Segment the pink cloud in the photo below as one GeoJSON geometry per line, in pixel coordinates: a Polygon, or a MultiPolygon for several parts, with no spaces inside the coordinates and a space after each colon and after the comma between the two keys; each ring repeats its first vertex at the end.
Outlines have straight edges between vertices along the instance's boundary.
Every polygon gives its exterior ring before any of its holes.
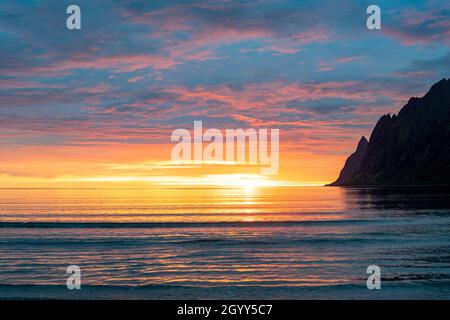
{"type": "Polygon", "coordinates": [[[360,60],[361,58],[361,56],[350,56],[346,57],[340,57],[335,60],[335,62],[339,64],[342,63],[347,63],[360,60]]]}
{"type": "Polygon", "coordinates": [[[138,76],[128,79],[128,83],[135,83],[140,81],[144,79],[144,77],[142,76],[138,76]]]}
{"type": "Polygon", "coordinates": [[[294,35],[289,38],[295,43],[304,45],[305,44],[309,44],[315,42],[322,42],[327,40],[330,39],[330,34],[328,31],[321,29],[323,30],[314,30],[301,32],[294,35]]]}
{"type": "Polygon", "coordinates": [[[91,87],[80,87],[75,89],[74,91],[75,93],[92,94],[103,94],[111,91],[111,86],[106,84],[101,84],[91,87]]]}
{"type": "Polygon", "coordinates": [[[450,24],[448,20],[448,16],[444,8],[433,7],[431,3],[427,3],[425,7],[422,11],[419,11],[415,8],[407,8],[400,10],[392,11],[390,14],[394,17],[394,21],[386,25],[382,30],[387,35],[400,40],[403,45],[424,45],[435,42],[442,42],[448,45],[450,38],[450,24]]]}
{"type": "Polygon", "coordinates": [[[156,55],[134,54],[126,55],[104,56],[103,57],[89,56],[82,59],[70,59],[58,62],[45,66],[33,67],[25,72],[38,73],[41,75],[44,73],[52,74],[80,69],[93,69],[100,70],[109,69],[115,72],[131,72],[151,67],[158,70],[174,68],[178,63],[174,60],[170,58],[156,55]]]}
{"type": "Polygon", "coordinates": [[[362,56],[350,56],[346,57],[340,57],[335,59],[331,62],[323,61],[319,62],[317,67],[319,71],[329,71],[334,70],[337,65],[342,64],[348,63],[356,61],[361,60],[362,56]]]}
{"type": "MultiPolygon", "coordinates": [[[[299,52],[301,46],[316,42],[324,42],[331,38],[330,34],[326,29],[307,30],[293,34],[289,33],[283,33],[259,18],[249,22],[238,18],[224,19],[219,18],[213,23],[201,18],[196,10],[201,8],[209,13],[223,10],[225,15],[234,5],[228,2],[226,6],[222,3],[211,4],[178,5],[138,14],[131,11],[126,11],[122,14],[137,24],[145,25],[151,28],[150,38],[163,41],[169,57],[174,59],[203,61],[213,57],[210,48],[218,44],[228,44],[258,40],[265,42],[268,45],[260,50],[275,52],[279,54],[291,54],[299,52]],[[176,32],[186,33],[186,37],[180,40],[172,36],[176,32]],[[199,53],[198,49],[202,49],[203,53],[199,53]],[[244,22],[243,26],[240,22],[244,22]]],[[[238,8],[242,8],[243,4],[239,4],[238,8]]]]}
{"type": "Polygon", "coordinates": [[[269,46],[263,47],[256,50],[256,51],[261,52],[269,52],[269,51],[273,52],[277,54],[294,54],[300,52],[301,50],[300,48],[288,45],[282,44],[275,44],[269,46]]]}
{"type": "Polygon", "coordinates": [[[45,88],[50,89],[61,88],[65,87],[62,85],[54,85],[44,84],[32,81],[21,80],[13,79],[0,79],[0,88],[5,89],[32,89],[45,88]]]}
{"type": "Polygon", "coordinates": [[[216,59],[219,59],[212,50],[204,50],[189,54],[185,56],[184,55],[184,60],[191,61],[204,61],[216,59]]]}
{"type": "MultiPolygon", "coordinates": [[[[227,114],[240,114],[240,119],[256,114],[261,120],[267,115],[275,116],[280,113],[287,113],[293,115],[310,114],[311,110],[303,110],[288,108],[289,102],[294,101],[298,104],[318,100],[335,98],[362,101],[366,103],[375,102],[381,95],[396,100],[404,98],[395,88],[391,91],[380,89],[375,89],[356,81],[309,83],[304,84],[277,82],[250,84],[238,89],[232,88],[225,85],[210,87],[198,86],[192,89],[174,86],[163,88],[164,92],[173,97],[174,104],[178,106],[180,112],[190,110],[194,110],[198,112],[198,108],[203,108],[211,103],[218,103],[221,107],[219,113],[212,108],[207,107],[208,111],[203,110],[203,115],[207,112],[210,117],[220,117],[227,114]]],[[[177,109],[171,109],[172,113],[177,109]]]]}

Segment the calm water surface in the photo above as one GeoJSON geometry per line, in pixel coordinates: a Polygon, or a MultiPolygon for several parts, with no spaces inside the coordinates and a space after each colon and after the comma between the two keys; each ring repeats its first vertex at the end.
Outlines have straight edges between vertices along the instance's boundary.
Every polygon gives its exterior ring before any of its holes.
{"type": "Polygon", "coordinates": [[[170,298],[206,298],[367,299],[449,299],[450,292],[450,190],[442,188],[385,188],[279,187],[248,189],[205,189],[163,188],[110,190],[90,189],[0,189],[0,298],[128,298],[147,299],[170,298]],[[67,265],[79,265],[82,270],[82,291],[70,291],[65,288],[67,265]],[[382,290],[368,290],[366,286],[366,267],[373,264],[382,268],[382,290]]]}

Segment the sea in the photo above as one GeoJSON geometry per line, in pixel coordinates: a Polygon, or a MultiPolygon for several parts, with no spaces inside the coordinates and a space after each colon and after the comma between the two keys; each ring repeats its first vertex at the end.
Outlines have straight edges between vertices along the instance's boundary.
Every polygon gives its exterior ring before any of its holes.
{"type": "Polygon", "coordinates": [[[134,189],[0,189],[0,299],[450,299],[450,192],[449,188],[415,187],[368,188],[312,187],[186,188],[188,187],[151,187],[134,189]],[[79,267],[80,289],[69,289],[66,282],[73,274],[67,271],[69,266],[79,267]],[[379,289],[368,286],[368,281],[373,284],[373,266],[379,268],[379,289]]]}

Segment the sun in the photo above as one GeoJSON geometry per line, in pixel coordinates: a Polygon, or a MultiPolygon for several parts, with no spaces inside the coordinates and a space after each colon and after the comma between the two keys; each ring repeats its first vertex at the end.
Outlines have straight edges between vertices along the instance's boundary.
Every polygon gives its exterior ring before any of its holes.
{"type": "Polygon", "coordinates": [[[240,188],[250,190],[260,187],[275,186],[279,184],[277,180],[272,180],[265,176],[256,174],[222,174],[220,175],[209,175],[209,181],[214,182],[219,185],[224,186],[240,188]]]}
{"type": "Polygon", "coordinates": [[[243,189],[251,190],[257,187],[261,187],[265,185],[261,182],[263,181],[251,180],[244,180],[240,182],[240,187],[245,188],[243,189]]]}
{"type": "Polygon", "coordinates": [[[83,177],[66,177],[60,178],[54,181],[65,182],[101,183],[124,183],[137,184],[142,183],[159,186],[216,186],[234,188],[241,188],[246,190],[250,190],[261,187],[271,187],[288,185],[288,182],[274,179],[264,175],[256,174],[234,174],[213,174],[193,176],[105,176],[83,177]]]}

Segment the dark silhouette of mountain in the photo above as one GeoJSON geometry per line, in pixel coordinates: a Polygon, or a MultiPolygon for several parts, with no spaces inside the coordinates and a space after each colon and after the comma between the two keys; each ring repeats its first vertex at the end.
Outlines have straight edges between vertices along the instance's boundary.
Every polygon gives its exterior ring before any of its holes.
{"type": "Polygon", "coordinates": [[[364,159],[367,152],[368,143],[367,139],[363,136],[360,140],[356,149],[355,152],[350,155],[347,159],[343,168],[342,169],[338,178],[332,185],[339,185],[343,184],[350,179],[356,175],[359,171],[361,167],[361,164],[364,159]]]}
{"type": "Polygon", "coordinates": [[[378,121],[370,137],[369,144],[362,142],[366,139],[361,139],[356,150],[347,160],[337,180],[329,185],[338,186],[379,185],[450,185],[450,80],[443,79],[432,86],[428,93],[421,98],[411,98],[397,115],[384,115],[378,121]]]}

